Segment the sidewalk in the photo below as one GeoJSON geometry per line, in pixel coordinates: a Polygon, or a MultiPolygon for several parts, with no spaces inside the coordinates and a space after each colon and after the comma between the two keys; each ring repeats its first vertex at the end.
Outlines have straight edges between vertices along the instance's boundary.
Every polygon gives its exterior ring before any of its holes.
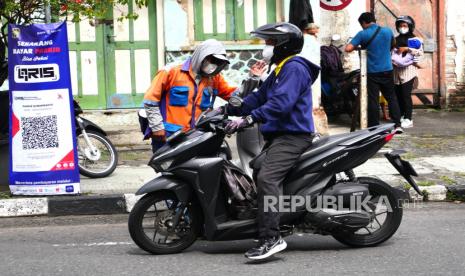
{"type": "MultiPolygon", "coordinates": [[[[414,117],[415,127],[407,130],[404,134],[396,136],[381,152],[386,152],[392,149],[404,148],[408,151],[403,157],[409,160],[419,175],[415,180],[428,195],[428,200],[446,200],[446,187],[465,185],[465,112],[442,112],[422,110],[416,110],[414,117]]],[[[143,184],[157,175],[154,170],[146,165],[150,152],[150,147],[138,144],[133,148],[129,145],[119,149],[121,162],[113,174],[106,178],[97,179],[81,178],[81,196],[63,196],[43,198],[17,198],[0,200],[0,217],[32,215],[69,215],[122,213],[130,211],[137,198],[133,195],[143,184]]],[[[404,188],[406,182],[380,153],[354,170],[357,176],[375,176],[387,182],[393,186],[404,188]]],[[[342,118],[334,122],[330,122],[329,127],[330,134],[349,132],[349,123],[348,118],[342,118]]],[[[235,145],[231,141],[230,146],[235,151],[235,145]]]]}

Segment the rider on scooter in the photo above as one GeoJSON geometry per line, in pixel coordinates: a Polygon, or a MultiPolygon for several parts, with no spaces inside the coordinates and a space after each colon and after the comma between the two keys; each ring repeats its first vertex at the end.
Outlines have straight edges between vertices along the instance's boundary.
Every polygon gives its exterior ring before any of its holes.
{"type": "Polygon", "coordinates": [[[303,35],[298,27],[289,23],[278,23],[264,25],[251,32],[252,36],[264,39],[266,43],[263,53],[263,58],[271,64],[277,64],[275,68],[256,93],[252,93],[245,98],[240,108],[228,106],[226,111],[229,115],[246,116],[228,123],[225,130],[230,133],[251,125],[256,122],[261,124],[260,130],[266,141],[265,149],[267,153],[257,177],[258,200],[258,226],[260,242],[258,246],[246,252],[245,257],[252,259],[263,259],[285,249],[287,245],[280,235],[279,226],[280,217],[278,212],[265,210],[265,196],[272,196],[278,198],[282,190],[282,182],[289,169],[293,166],[301,154],[311,146],[315,131],[312,114],[312,99],[311,84],[317,79],[320,68],[304,58],[296,56],[301,50],[303,46],[303,35]]]}

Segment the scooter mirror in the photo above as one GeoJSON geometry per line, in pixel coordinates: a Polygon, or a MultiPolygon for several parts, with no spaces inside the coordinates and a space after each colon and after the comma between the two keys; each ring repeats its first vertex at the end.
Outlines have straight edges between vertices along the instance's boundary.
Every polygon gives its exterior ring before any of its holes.
{"type": "Polygon", "coordinates": [[[338,34],[334,34],[333,36],[332,34],[331,41],[334,42],[339,42],[337,41],[341,40],[341,36],[338,34]]]}
{"type": "Polygon", "coordinates": [[[243,102],[242,98],[241,98],[237,96],[232,96],[229,100],[228,102],[231,106],[236,107],[241,107],[243,102]]]}

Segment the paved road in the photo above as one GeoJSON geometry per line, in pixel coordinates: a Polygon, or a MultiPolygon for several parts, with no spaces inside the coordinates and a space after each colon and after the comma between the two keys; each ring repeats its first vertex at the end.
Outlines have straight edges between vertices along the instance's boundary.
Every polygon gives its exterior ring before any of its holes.
{"type": "Polygon", "coordinates": [[[178,255],[156,256],[146,254],[131,242],[126,225],[127,216],[106,216],[0,219],[0,275],[220,275],[226,273],[237,275],[403,275],[463,275],[465,268],[465,204],[441,203],[430,203],[405,210],[403,223],[394,237],[383,245],[373,248],[353,249],[343,246],[331,238],[312,235],[286,237],[289,246],[287,251],[278,255],[273,261],[262,264],[251,264],[242,256],[243,252],[253,245],[252,241],[214,242],[200,241],[183,253],[178,255]]]}

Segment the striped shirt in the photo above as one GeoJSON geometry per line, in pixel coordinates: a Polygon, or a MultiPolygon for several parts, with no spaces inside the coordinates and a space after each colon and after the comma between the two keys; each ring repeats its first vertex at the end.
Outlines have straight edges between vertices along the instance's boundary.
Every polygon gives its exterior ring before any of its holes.
{"type": "Polygon", "coordinates": [[[423,56],[424,55],[423,48],[417,49],[419,50],[410,48],[410,52],[414,57],[414,64],[404,67],[398,67],[394,65],[394,82],[396,85],[400,85],[409,81],[416,77],[417,77],[418,71],[417,73],[418,67],[418,62],[423,56]]]}

